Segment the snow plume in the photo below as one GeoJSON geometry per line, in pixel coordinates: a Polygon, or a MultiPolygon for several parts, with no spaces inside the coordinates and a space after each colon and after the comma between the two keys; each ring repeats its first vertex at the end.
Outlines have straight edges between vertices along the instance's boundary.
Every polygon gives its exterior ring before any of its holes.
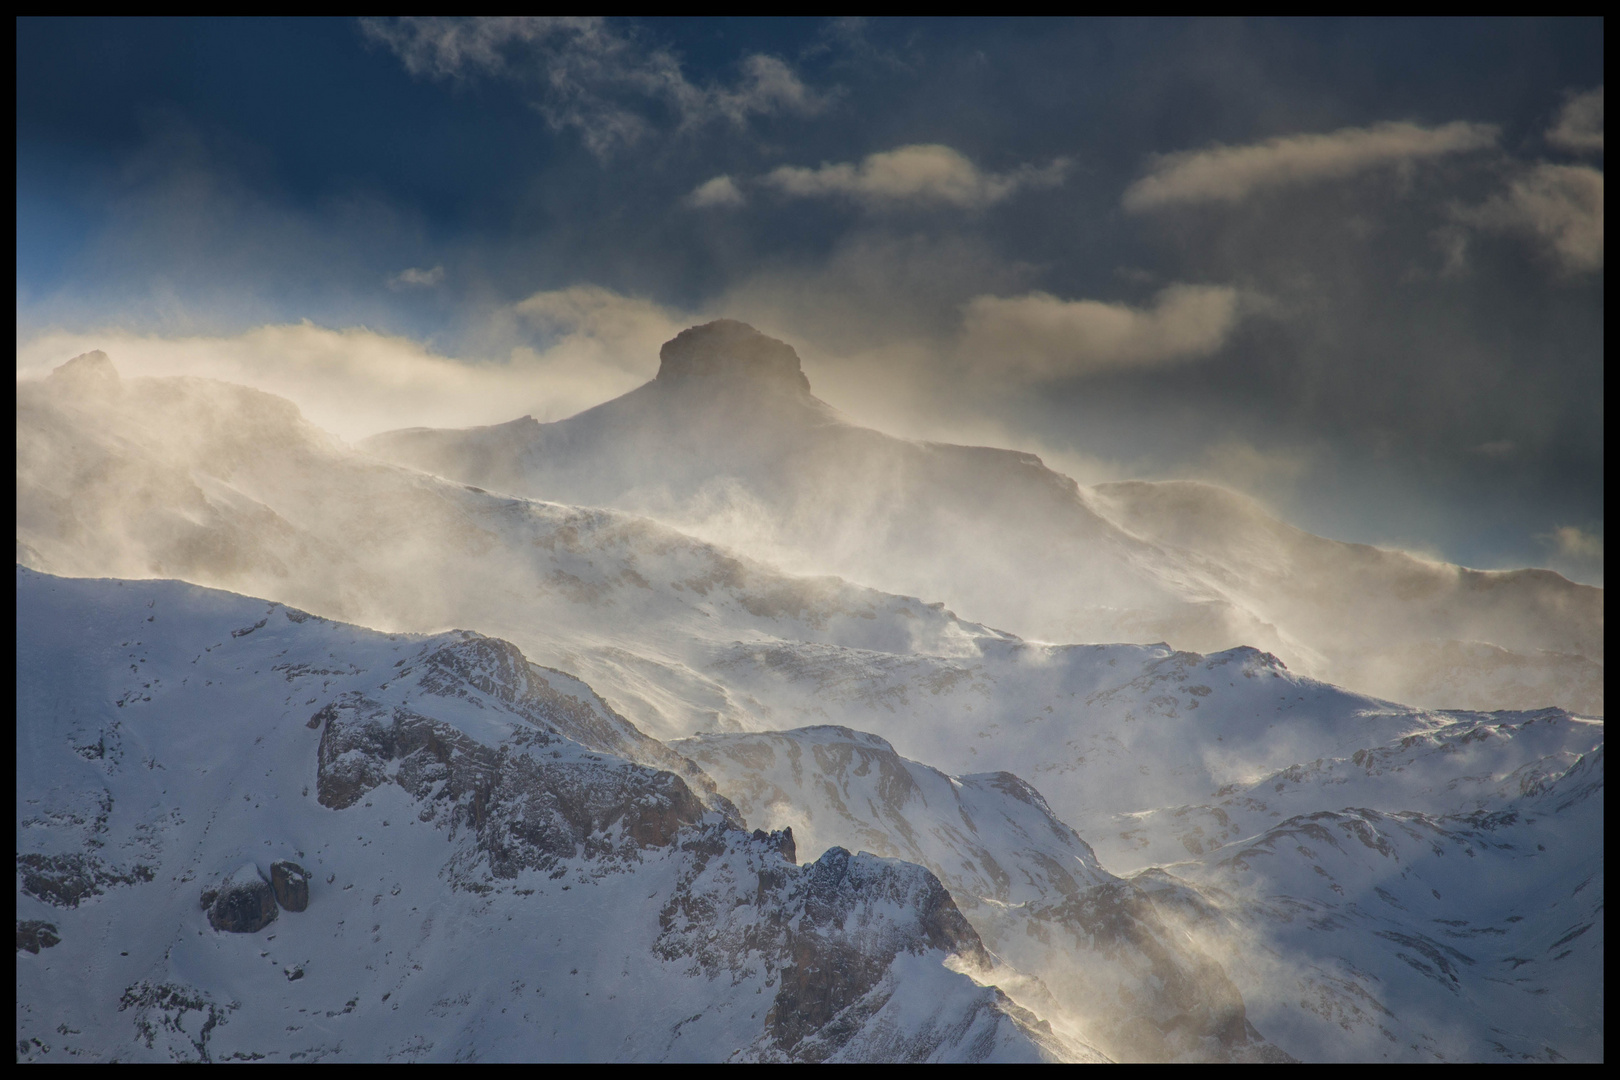
{"type": "Polygon", "coordinates": [[[1572,96],[1562,109],[1555,125],[1545,135],[1551,145],[1570,152],[1603,154],[1604,145],[1604,87],[1600,86],[1592,90],[1572,96]]]}
{"type": "Polygon", "coordinates": [[[429,269],[409,268],[388,279],[389,288],[397,291],[403,289],[417,287],[433,288],[443,282],[445,275],[443,266],[437,265],[429,269]]]}
{"type": "Polygon", "coordinates": [[[1235,203],[1266,190],[1343,179],[1378,168],[1493,147],[1499,130],[1493,125],[1458,121],[1431,128],[1408,122],[1389,122],[1361,128],[1348,128],[1330,133],[1286,136],[1240,146],[1219,145],[1206,149],[1165,155],[1155,160],[1148,174],[1127,189],[1121,202],[1129,212],[1145,211],[1176,204],[1235,203]]]}
{"type": "Polygon", "coordinates": [[[1517,236],[1528,241],[1564,273],[1572,275],[1600,272],[1604,264],[1604,173],[1587,165],[1570,165],[1541,162],[1525,170],[1509,182],[1507,189],[1475,207],[1457,209],[1456,218],[1483,231],[1517,236]]]}
{"type": "Polygon", "coordinates": [[[870,154],[859,163],[825,163],[814,169],[796,166],[781,166],[763,177],[761,182],[786,196],[804,198],[845,197],[871,208],[940,204],[963,208],[979,208],[1003,201],[1022,188],[1054,186],[1061,183],[1068,164],[1061,158],[1044,167],[1025,165],[1009,173],[996,174],[983,171],[964,155],[946,145],[906,145],[891,151],[870,154]]]}
{"type": "Polygon", "coordinates": [[[1600,523],[1594,530],[1566,524],[1535,537],[1553,551],[1552,565],[1581,580],[1589,580],[1601,587],[1604,575],[1604,543],[1602,527],[1600,523]]]}
{"type": "Polygon", "coordinates": [[[966,306],[961,347],[972,363],[995,367],[997,373],[1036,379],[1065,377],[1114,369],[1158,366],[1200,359],[1218,351],[1238,322],[1241,298],[1236,289],[1220,286],[1173,285],[1160,292],[1149,309],[1091,300],[1065,300],[1040,292],[1013,298],[980,296],[966,306]]]}
{"type": "Polygon", "coordinates": [[[697,208],[741,205],[746,201],[734,180],[728,175],[721,175],[713,178],[694,189],[687,197],[688,204],[697,208]]]}
{"type": "Polygon", "coordinates": [[[409,17],[395,20],[363,19],[361,25],[366,37],[394,52],[412,75],[460,81],[482,75],[512,81],[533,95],[533,106],[554,130],[576,129],[591,152],[603,158],[648,136],[658,125],[657,112],[672,115],[678,128],[691,128],[719,120],[743,128],[752,117],[779,114],[811,115],[823,109],[826,100],[805,85],[791,66],[777,57],[756,52],[741,59],[740,76],[733,84],[700,86],[690,81],[673,53],[599,17],[526,16],[497,18],[409,17]]]}
{"type": "Polygon", "coordinates": [[[480,362],[444,355],[423,342],[358,327],[332,329],[305,322],[259,326],[234,335],[163,336],[117,329],[45,332],[18,343],[17,378],[37,378],[68,357],[94,349],[107,351],[126,375],[192,375],[248,385],[295,401],[310,421],[349,440],[403,425],[460,427],[503,422],[527,413],[543,420],[560,419],[638,386],[655,372],[658,346],[685,325],[677,315],[655,304],[590,286],[537,293],[493,316],[516,343],[496,358],[480,362]]]}

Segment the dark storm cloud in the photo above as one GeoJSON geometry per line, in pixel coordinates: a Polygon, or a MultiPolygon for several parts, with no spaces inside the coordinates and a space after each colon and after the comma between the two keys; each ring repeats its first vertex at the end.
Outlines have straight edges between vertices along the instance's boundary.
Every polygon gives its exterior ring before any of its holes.
{"type": "MultiPolygon", "coordinates": [[[[1257,493],[1301,525],[1348,539],[1403,542],[1475,564],[1539,562],[1602,579],[1602,23],[1491,22],[869,23],[527,19],[321,23],[19,23],[19,356],[42,330],[206,331],[265,356],[261,326],[310,319],[335,332],[380,334],[347,371],[372,379],[392,340],[430,343],[398,361],[427,387],[438,362],[567,381],[558,403],[613,391],[657,358],[624,355],[686,320],[732,314],[794,341],[820,394],[860,418],[939,438],[995,438],[1104,475],[1200,475],[1257,493]]],[[[315,336],[293,352],[323,357],[348,338],[315,336]]],[[[504,407],[511,383],[474,379],[494,400],[504,407]]]]}

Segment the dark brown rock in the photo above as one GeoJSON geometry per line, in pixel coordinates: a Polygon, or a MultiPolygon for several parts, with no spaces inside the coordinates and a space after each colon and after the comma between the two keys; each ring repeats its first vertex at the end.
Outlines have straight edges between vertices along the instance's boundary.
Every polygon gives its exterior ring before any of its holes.
{"type": "Polygon", "coordinates": [[[782,830],[767,833],[759,828],[753,831],[752,838],[780,852],[786,861],[796,864],[796,846],[790,826],[782,830]]]}
{"type": "Polygon", "coordinates": [[[657,376],[658,382],[669,383],[695,378],[719,376],[738,384],[779,388],[807,394],[809,390],[808,379],[802,372],[797,354],[790,345],[772,338],[739,321],[722,319],[687,329],[663,345],[660,351],[661,365],[657,376]]]}
{"type": "Polygon", "coordinates": [[[16,862],[24,893],[59,907],[77,907],[81,900],[101,894],[110,886],[134,884],[153,881],[152,871],[144,865],[136,864],[126,871],[110,865],[93,856],[82,854],[68,854],[49,856],[36,853],[17,855],[16,862]]]}
{"type": "Polygon", "coordinates": [[[271,864],[271,882],[277,903],[283,909],[293,912],[305,911],[309,901],[309,876],[306,870],[298,864],[284,859],[271,864]]]}
{"type": "Polygon", "coordinates": [[[270,883],[264,880],[254,865],[246,864],[223,882],[208,913],[210,924],[217,930],[236,933],[255,933],[276,919],[278,912],[275,893],[270,883]]]}
{"type": "Polygon", "coordinates": [[[55,925],[37,920],[17,920],[17,951],[27,951],[36,955],[43,948],[51,948],[60,942],[55,925]]]}

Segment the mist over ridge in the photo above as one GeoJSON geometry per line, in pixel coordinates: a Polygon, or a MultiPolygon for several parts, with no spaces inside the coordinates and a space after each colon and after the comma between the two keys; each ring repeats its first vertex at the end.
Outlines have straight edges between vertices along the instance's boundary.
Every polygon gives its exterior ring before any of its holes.
{"type": "Polygon", "coordinates": [[[1179,648],[1210,652],[1245,643],[1273,651],[1304,672],[1391,698],[1452,707],[1531,703],[1552,692],[1571,707],[1601,712],[1602,592],[1545,571],[1484,572],[1429,562],[1402,553],[1324,540],[1277,522],[1250,500],[1203,484],[1134,482],[1082,488],[1027,453],[897,439],[852,424],[812,395],[790,347],[728,320],[688,329],[667,344],[658,378],[619,398],[549,425],[527,419],[466,431],[409,430],[375,436],[361,444],[373,453],[493,489],[568,502],[622,507],[805,572],[832,573],[910,595],[937,597],[978,620],[1046,641],[1168,641],[1179,648]]]}

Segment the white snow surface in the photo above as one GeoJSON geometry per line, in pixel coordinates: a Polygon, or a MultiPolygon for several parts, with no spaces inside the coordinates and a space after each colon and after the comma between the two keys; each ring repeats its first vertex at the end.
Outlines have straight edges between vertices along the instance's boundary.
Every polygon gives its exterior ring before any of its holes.
{"type": "Polygon", "coordinates": [[[802,869],[728,822],[723,801],[686,807],[689,821],[646,845],[627,841],[631,815],[683,787],[681,781],[558,734],[601,703],[569,698],[580,684],[533,668],[525,674],[559,697],[509,692],[478,635],[393,636],[317,619],[285,607],[177,583],[57,579],[18,568],[18,922],[47,922],[60,943],[18,954],[18,1056],[31,1060],[745,1060],[849,1056],[881,1060],[1043,1060],[1098,1056],[1041,1031],[1039,1021],[945,962],[956,954],[929,942],[917,896],[949,899],[925,870],[840,851],[802,869]],[[322,748],[349,709],[430,718],[442,745],[459,735],[493,752],[468,767],[582,776],[583,805],[621,779],[629,802],[579,824],[577,843],[523,846],[537,825],[533,805],[506,816],[507,789],[451,799],[459,757],[407,784],[405,757],[348,806],[323,805],[322,748]],[[310,904],[254,933],[215,932],[198,902],[204,888],[264,876],[275,859],[291,859],[311,871],[310,904]],[[866,958],[873,985],[845,984],[831,1016],[803,1027],[791,1045],[772,1033],[784,986],[818,961],[818,940],[846,962],[866,958]],[[848,902],[830,923],[814,905],[848,902]]]}
{"type": "MultiPolygon", "coordinates": [[[[1602,1056],[1602,718],[1555,709],[1484,712],[1411,707],[1302,676],[1274,652],[1302,644],[1284,632],[1204,655],[1161,644],[1048,645],[959,618],[941,603],[778,569],[635,514],[494,494],[352,451],[272,396],[203,379],[122,379],[96,354],[18,392],[18,656],[19,1056],[222,1060],[236,1053],[347,1059],[1087,1058],[1265,1060],[1600,1060],[1602,1056]],[[912,862],[936,874],[993,955],[987,969],[965,939],[936,948],[907,911],[869,903],[873,925],[913,927],[847,941],[872,976],[839,1015],[807,1026],[769,1012],[795,968],[786,945],[755,960],[737,942],[769,939],[816,889],[787,873],[768,911],[757,906],[757,874],[786,867],[776,841],[733,833],[793,827],[799,859],[930,897],[912,862]],[[532,793],[501,804],[480,775],[527,776],[540,738],[599,808],[640,807],[573,839],[577,856],[555,857],[556,827],[528,828],[532,793]],[[266,877],[278,858],[311,870],[310,907],[245,936],[212,931],[198,898],[235,870],[266,877]],[[664,845],[672,820],[717,853],[664,845]],[[441,776],[424,747],[458,746],[441,776]],[[154,579],[175,577],[294,608],[154,579]]],[[[1416,639],[1388,642],[1427,686],[1518,704],[1561,680],[1602,691],[1585,592],[1565,596],[1571,646],[1540,637],[1556,581],[1419,568],[1401,580],[1431,599],[1416,639]],[[1496,645],[1451,641],[1445,598],[1460,588],[1499,614],[1524,599],[1526,639],[1496,645]]],[[[1076,496],[1137,539],[1107,549],[1185,584],[1210,573],[1240,600],[1266,566],[1331,575],[1346,547],[1236,517],[1195,489],[1125,485],[1076,496]],[[1176,508],[1191,499],[1218,523],[1219,567],[1176,508]]],[[[822,431],[885,460],[887,437],[849,427],[811,398],[737,423],[822,431]]],[[[545,442],[569,483],[596,484],[567,454],[623,435],[607,406],[545,442]]],[[[713,429],[676,454],[663,422],[631,448],[682,464],[701,488],[713,429]]],[[[478,434],[488,460],[501,461],[522,423],[478,434]]],[[[1341,670],[1372,663],[1373,645],[1331,641],[1341,670]]],[[[928,447],[971,472],[1003,452],[928,447]]],[[[1024,454],[1018,483],[1063,494],[1024,454]]],[[[1352,551],[1375,586],[1387,558],[1352,551]]],[[[770,480],[781,455],[754,459],[770,480]]]]}
{"type": "Polygon", "coordinates": [[[1046,1015],[1067,1023],[1118,1060],[1268,1059],[1270,1047],[1304,1060],[1601,1060],[1603,1043],[1602,724],[1550,710],[1532,714],[1458,715],[1431,731],[1208,793],[1210,802],[1117,815],[1114,846],[1151,865],[1117,879],[1032,788],[1008,773],[951,777],[901,756],[875,736],[829,727],[756,734],[706,735],[672,744],[701,763],[756,827],[793,826],[810,854],[823,844],[856,845],[918,862],[939,875],[988,946],[1010,965],[1002,986],[1018,998],[1017,972],[1038,977],[1046,1015]]]}

